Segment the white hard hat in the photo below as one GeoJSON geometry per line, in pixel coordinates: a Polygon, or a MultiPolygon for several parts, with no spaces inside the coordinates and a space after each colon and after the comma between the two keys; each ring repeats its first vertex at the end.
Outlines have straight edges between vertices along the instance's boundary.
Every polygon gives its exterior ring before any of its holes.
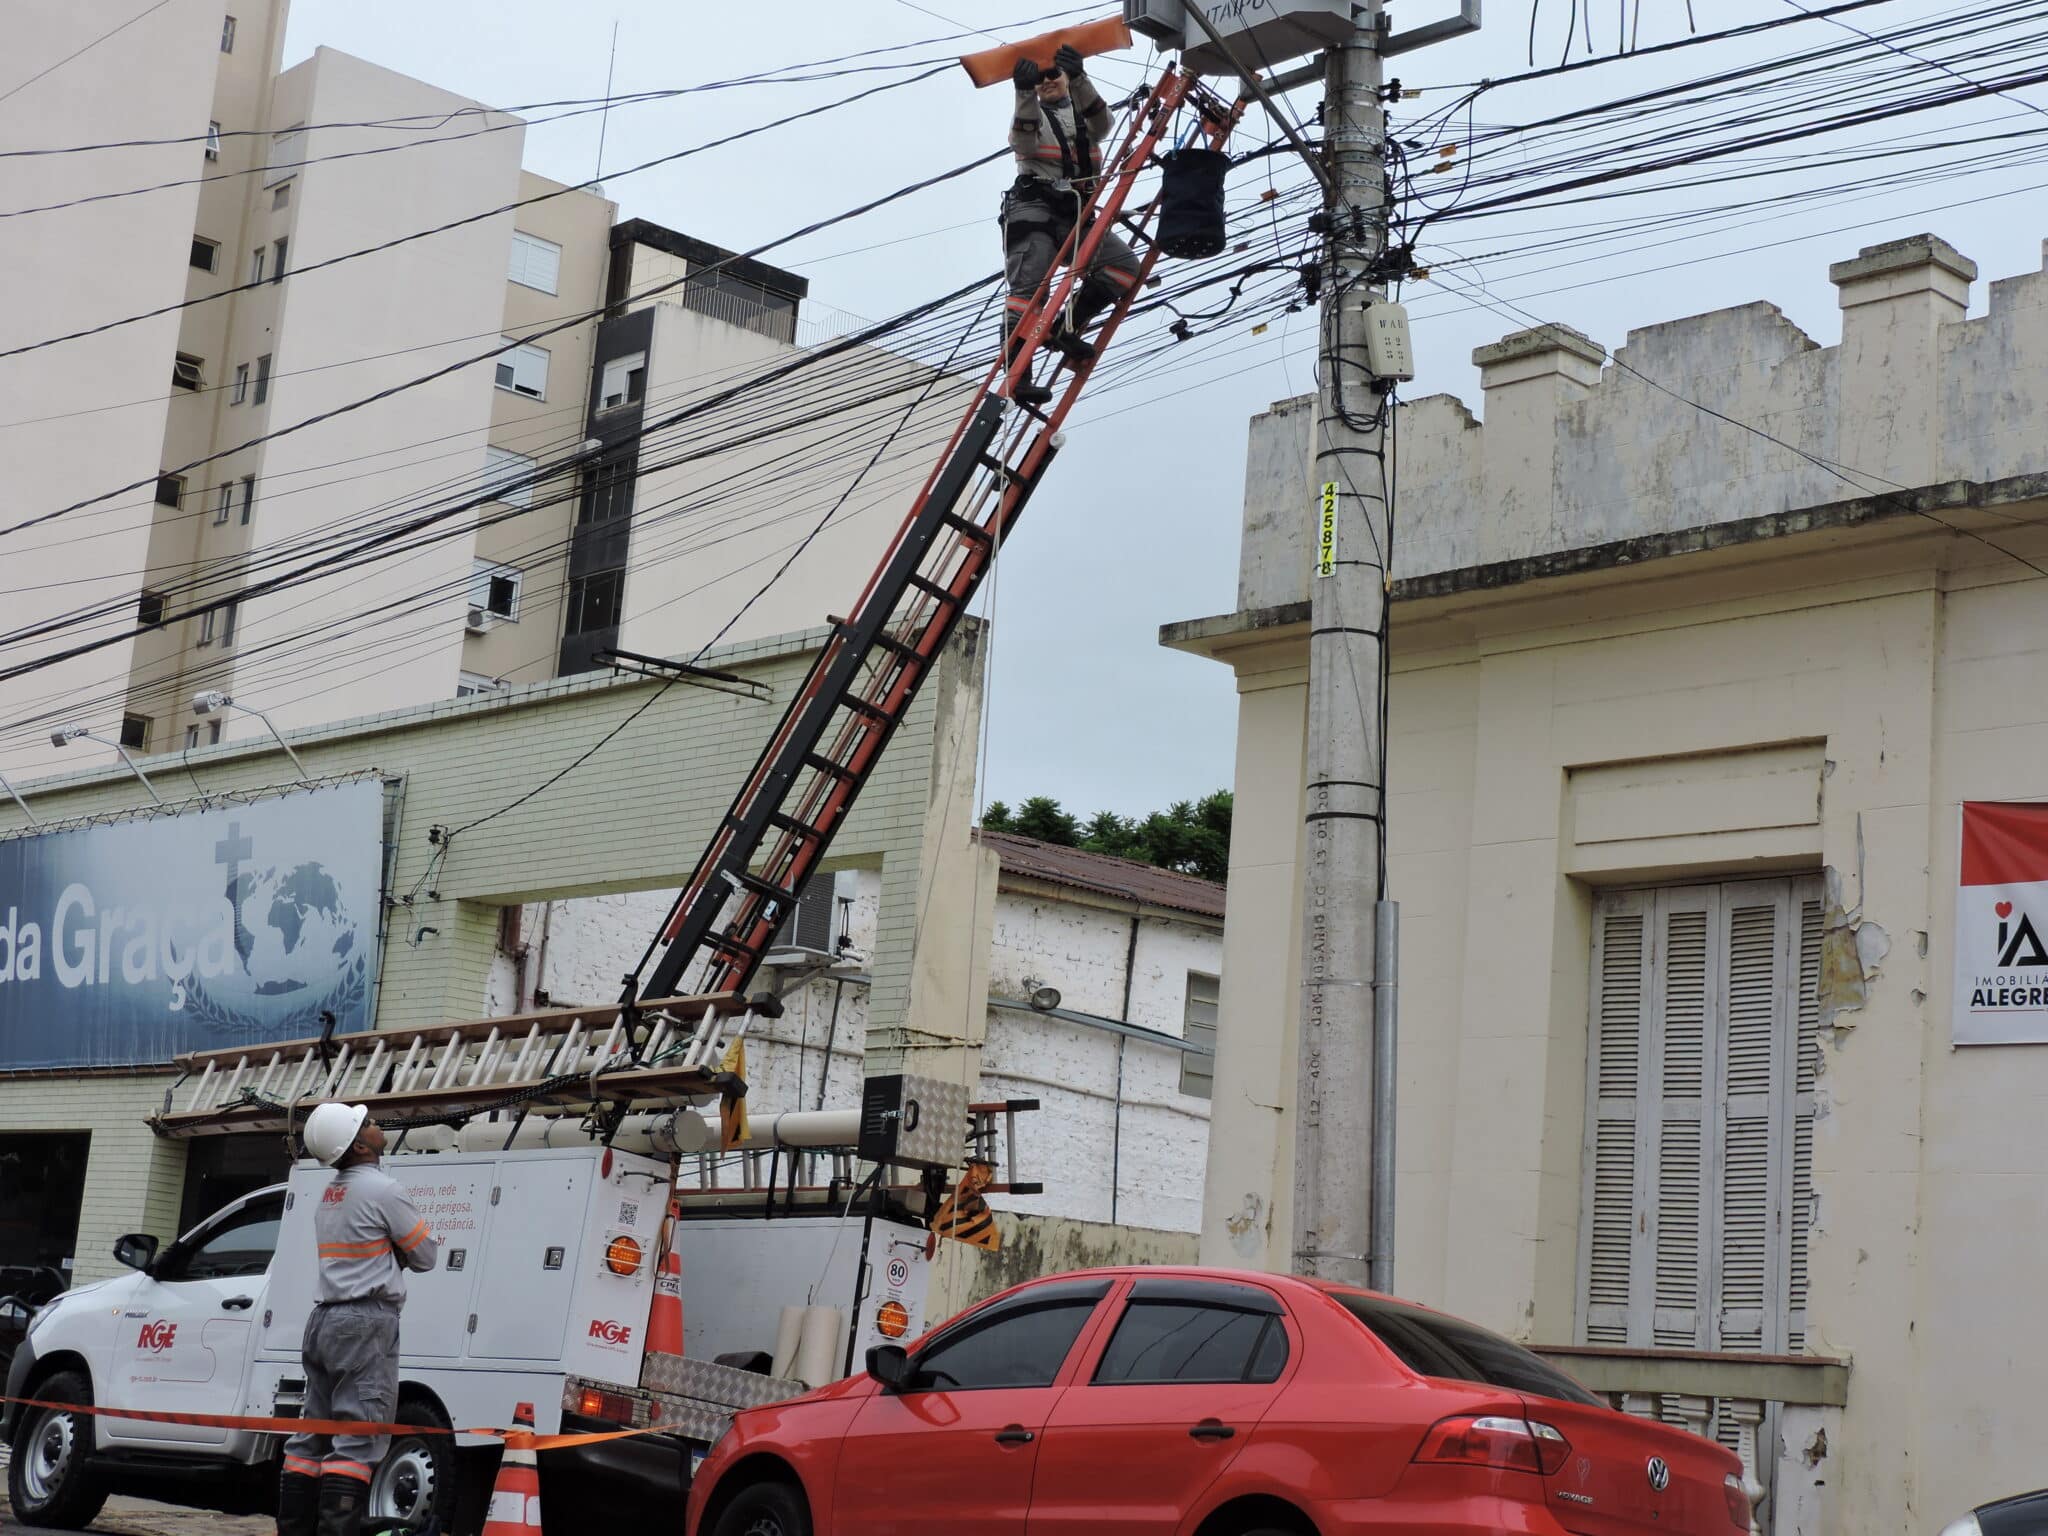
{"type": "Polygon", "coordinates": [[[306,1118],[303,1137],[307,1153],[324,1165],[331,1166],[351,1147],[369,1114],[367,1106],[330,1102],[317,1105],[306,1118]]]}

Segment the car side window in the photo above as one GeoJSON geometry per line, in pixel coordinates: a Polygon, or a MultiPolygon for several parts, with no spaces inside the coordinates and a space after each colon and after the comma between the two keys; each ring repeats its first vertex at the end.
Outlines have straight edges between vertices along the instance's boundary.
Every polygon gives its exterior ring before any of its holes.
{"type": "Polygon", "coordinates": [[[983,1322],[971,1319],[916,1354],[917,1388],[952,1391],[1051,1386],[1100,1298],[1086,1295],[1004,1308],[983,1322]]]}
{"type": "Polygon", "coordinates": [[[1269,1382],[1277,1379],[1287,1360],[1286,1334],[1279,1316],[1192,1301],[1136,1299],[1128,1305],[1095,1372],[1094,1385],[1269,1382]]]}
{"type": "Polygon", "coordinates": [[[182,1243],[156,1274],[160,1281],[181,1281],[256,1276],[265,1274],[279,1239],[284,1208],[280,1194],[253,1201],[216,1226],[208,1230],[189,1248],[182,1243]]]}

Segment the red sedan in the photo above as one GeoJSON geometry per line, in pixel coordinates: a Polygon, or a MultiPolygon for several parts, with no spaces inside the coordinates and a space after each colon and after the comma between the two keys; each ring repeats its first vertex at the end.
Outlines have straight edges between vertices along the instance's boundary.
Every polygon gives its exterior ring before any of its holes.
{"type": "Polygon", "coordinates": [[[1361,1291],[1271,1275],[1152,1268],[1095,1271],[1032,1282],[984,1302],[911,1346],[872,1350],[867,1373],[795,1400],[742,1412],[699,1468],[690,1493],[687,1536],[866,1536],[957,1531],[983,1536],[1083,1536],[1116,1531],[1161,1536],[1332,1536],[1352,1532],[1718,1536],[1750,1530],[1750,1508],[1734,1453],[1693,1435],[1611,1410],[1534,1354],[1482,1329],[1424,1308],[1361,1291]]]}

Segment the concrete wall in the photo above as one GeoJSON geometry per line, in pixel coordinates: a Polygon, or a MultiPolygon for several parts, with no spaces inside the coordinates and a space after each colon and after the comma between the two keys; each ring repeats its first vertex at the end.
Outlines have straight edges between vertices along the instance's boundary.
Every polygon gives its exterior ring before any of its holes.
{"type": "MultiPolygon", "coordinates": [[[[2048,549],[2048,465],[2018,423],[2048,400],[2040,273],[1996,284],[1987,314],[1964,319],[1968,265],[1936,241],[1874,249],[1833,269],[1844,295],[1844,346],[1818,349],[1762,304],[1634,332],[1622,356],[1673,390],[1844,464],[1855,481],[1972,482],[1887,501],[1643,384],[1571,335],[1518,335],[1478,354],[1488,385],[1484,426],[1453,401],[1420,401],[1404,414],[1391,707],[1390,880],[1403,909],[1397,1288],[1533,1341],[1571,1339],[1577,1293],[1591,900],[1602,887],[1820,870],[1828,893],[1808,1349],[1852,1361],[1847,1405],[1819,1439],[1763,1450],[1784,1468],[1780,1531],[1921,1531],[1999,1490],[2039,1483],[2038,1457],[2004,1428],[2025,1415],[2041,1342],[2021,1293],[2048,1271],[2048,1248],[2026,1212],[2048,1199],[2048,1057],[2038,1048],[1953,1049],[1948,1008],[1959,801],[2042,797],[2043,579],[2025,564],[2048,549]]],[[[1288,1263],[1306,609],[1306,413],[1292,402],[1254,421],[1239,613],[1168,628],[1168,642],[1229,662],[1239,675],[1240,735],[1219,1055],[1201,1246],[1205,1262],[1288,1263]]]]}
{"type": "Polygon", "coordinates": [[[954,1242],[942,1243],[935,1255],[927,1312],[935,1320],[943,1320],[992,1295],[1027,1280],[1091,1267],[1119,1265],[1184,1265],[1194,1262],[1194,1239],[1188,1233],[1153,1231],[1127,1225],[1111,1227],[1096,1223],[998,1211],[1002,1248],[992,1254],[954,1242]]]}
{"type": "MultiPolygon", "coordinates": [[[[143,485],[33,530],[7,535],[0,605],[10,632],[104,603],[117,611],[71,632],[74,642],[116,637],[134,628],[127,602],[146,563],[180,316],[166,315],[0,361],[0,460],[11,465],[8,525],[140,481],[143,485]]],[[[27,82],[0,104],[0,141],[17,148],[74,146],[115,138],[163,139],[203,135],[214,110],[221,8],[204,0],[175,0],[111,34],[104,14],[60,0],[26,0],[7,14],[10,75],[27,82]],[[88,60],[62,62],[91,45],[88,60]]],[[[0,350],[27,345],[185,300],[198,188],[190,186],[0,221],[0,350]]],[[[124,637],[103,649],[0,683],[0,770],[17,777],[112,757],[105,749],[79,742],[61,759],[48,742],[49,727],[79,709],[98,727],[117,723],[134,642],[124,637]]],[[[211,170],[199,141],[76,155],[11,160],[4,203],[9,211],[171,181],[193,181],[211,170]]],[[[34,643],[0,646],[0,666],[11,666],[50,648],[34,643]]]]}

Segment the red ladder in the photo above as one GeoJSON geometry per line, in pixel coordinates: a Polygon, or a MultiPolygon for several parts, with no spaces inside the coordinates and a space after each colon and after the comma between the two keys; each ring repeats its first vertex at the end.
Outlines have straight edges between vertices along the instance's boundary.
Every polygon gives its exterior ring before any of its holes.
{"type": "MultiPolygon", "coordinates": [[[[704,852],[647,957],[663,946],[644,995],[668,996],[695,959],[710,955],[702,991],[743,992],[935,662],[1059,448],[1061,427],[1158,258],[1150,233],[1159,212],[1158,198],[1126,218],[1124,203],[1184,104],[1195,104],[1210,148],[1225,143],[1245,104],[1226,104],[1191,76],[1170,65],[1134,111],[1080,222],[1020,326],[1015,358],[996,361],[847,619],[838,622],[704,852]],[[1142,260],[1139,281],[1120,293],[1092,339],[1095,359],[1063,362],[1054,399],[1041,409],[1011,400],[1110,227],[1122,226],[1142,260]]],[[[641,990],[638,970],[628,981],[627,1003],[641,990]]]]}

